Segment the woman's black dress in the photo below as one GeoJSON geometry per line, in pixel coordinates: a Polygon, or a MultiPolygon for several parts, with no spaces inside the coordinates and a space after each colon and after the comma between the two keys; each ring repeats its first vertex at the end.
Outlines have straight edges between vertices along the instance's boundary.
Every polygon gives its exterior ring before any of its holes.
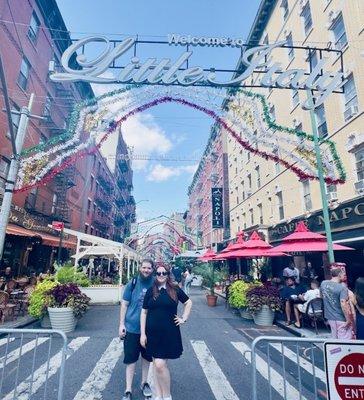
{"type": "MultiPolygon", "coordinates": [[[[147,338],[146,353],[153,358],[170,359],[176,359],[180,357],[183,351],[180,328],[175,325],[174,319],[177,314],[177,309],[178,303],[172,299],[164,288],[160,288],[160,293],[156,300],[153,299],[153,293],[152,288],[148,289],[144,298],[143,308],[148,310],[146,321],[146,334],[147,338]]],[[[184,303],[190,298],[179,288],[176,288],[177,292],[178,300],[184,303]]]]}

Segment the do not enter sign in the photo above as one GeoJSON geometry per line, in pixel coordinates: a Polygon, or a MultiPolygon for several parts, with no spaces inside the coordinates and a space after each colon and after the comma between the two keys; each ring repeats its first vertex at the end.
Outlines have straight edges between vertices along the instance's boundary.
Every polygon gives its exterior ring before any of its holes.
{"type": "Polygon", "coordinates": [[[341,400],[364,399],[364,344],[356,342],[350,342],[346,343],[325,343],[325,359],[326,365],[327,383],[329,395],[329,399],[334,400],[341,400]]]}

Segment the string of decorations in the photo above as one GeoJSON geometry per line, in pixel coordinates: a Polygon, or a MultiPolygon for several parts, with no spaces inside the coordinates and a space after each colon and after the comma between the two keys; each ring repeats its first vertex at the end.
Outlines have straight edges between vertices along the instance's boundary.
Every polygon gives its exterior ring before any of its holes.
{"type": "MultiPolygon", "coordinates": [[[[48,141],[24,150],[16,188],[16,192],[29,190],[33,187],[46,184],[56,175],[73,164],[78,159],[96,152],[110,135],[129,118],[159,104],[174,102],[202,112],[214,119],[218,127],[223,128],[245,149],[264,158],[281,164],[290,169],[302,179],[317,179],[316,164],[313,157],[313,136],[303,131],[278,125],[272,118],[264,95],[248,92],[240,88],[228,95],[219,88],[180,87],[172,86],[149,87],[133,85],[107,93],[93,99],[86,100],[76,105],[71,114],[67,130],[64,134],[55,137],[48,141]],[[227,105],[224,109],[220,106],[223,99],[227,105]],[[289,160],[283,159],[283,155],[289,160]]],[[[336,184],[345,182],[345,173],[333,141],[322,139],[324,169],[326,182],[336,184]]]]}

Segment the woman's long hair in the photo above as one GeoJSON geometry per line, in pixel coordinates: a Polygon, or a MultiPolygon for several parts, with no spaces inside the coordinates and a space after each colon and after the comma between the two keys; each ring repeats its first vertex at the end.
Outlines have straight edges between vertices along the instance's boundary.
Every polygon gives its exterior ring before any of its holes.
{"type": "Polygon", "coordinates": [[[355,283],[355,294],[358,306],[358,307],[363,308],[364,308],[364,277],[361,277],[357,279],[355,283]]]}
{"type": "MultiPolygon", "coordinates": [[[[160,264],[156,266],[156,272],[159,267],[163,267],[170,274],[167,276],[166,285],[166,290],[169,296],[176,302],[178,301],[176,286],[173,281],[171,275],[171,269],[170,265],[166,264],[160,264]]],[[[159,286],[158,284],[157,277],[155,277],[153,284],[153,299],[156,300],[160,294],[159,286]]]]}

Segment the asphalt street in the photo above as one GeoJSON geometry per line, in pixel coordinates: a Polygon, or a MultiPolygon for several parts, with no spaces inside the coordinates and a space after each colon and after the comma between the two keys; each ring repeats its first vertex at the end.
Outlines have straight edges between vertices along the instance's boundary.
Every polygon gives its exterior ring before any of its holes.
{"type": "MultiPolygon", "coordinates": [[[[252,398],[252,384],[251,357],[249,351],[252,340],[261,335],[288,336],[287,332],[277,327],[267,328],[259,328],[251,322],[245,321],[225,308],[225,302],[220,297],[217,308],[207,308],[204,291],[194,287],[191,295],[193,307],[190,319],[182,328],[184,352],[180,359],[169,362],[172,379],[172,392],[174,400],[235,400],[252,398]]],[[[75,331],[68,335],[69,346],[73,349],[67,358],[64,391],[64,400],[121,399],[124,388],[125,370],[123,363],[123,343],[117,338],[119,306],[94,306],[79,323],[75,331]]],[[[6,344],[0,340],[0,378],[2,383],[0,398],[7,400],[14,398],[23,400],[28,399],[30,383],[34,392],[32,399],[56,399],[58,389],[60,340],[54,339],[50,341],[43,338],[34,345],[30,337],[23,339],[21,357],[19,357],[19,339],[6,344]],[[18,370],[18,384],[13,383],[18,370]],[[35,372],[33,377],[30,376],[33,364],[35,372]],[[8,355],[4,361],[6,347],[8,355]]],[[[282,349],[278,346],[263,346],[257,361],[258,374],[257,389],[259,399],[267,399],[270,392],[273,399],[282,399],[285,393],[287,399],[299,398],[297,387],[299,378],[302,384],[302,399],[314,399],[313,391],[325,390],[321,352],[315,347],[300,348],[296,347],[282,349]],[[317,368],[313,379],[310,358],[313,354],[317,368]],[[301,359],[301,367],[297,368],[297,358],[301,359]],[[268,347],[270,371],[267,365],[268,347]]],[[[140,379],[140,369],[138,367],[134,383],[134,399],[143,399],[139,389],[140,379]]]]}

